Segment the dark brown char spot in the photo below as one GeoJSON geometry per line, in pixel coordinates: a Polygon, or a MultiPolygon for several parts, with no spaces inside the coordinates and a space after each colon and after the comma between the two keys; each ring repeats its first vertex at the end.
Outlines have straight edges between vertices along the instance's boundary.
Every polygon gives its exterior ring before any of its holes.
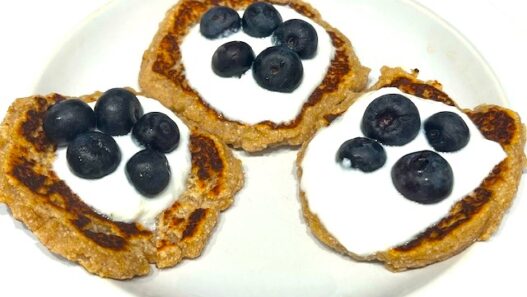
{"type": "Polygon", "coordinates": [[[18,162],[14,165],[11,174],[14,177],[27,187],[33,192],[38,193],[43,186],[46,180],[46,176],[37,173],[33,171],[33,166],[35,166],[35,162],[31,160],[27,160],[23,158],[19,158],[18,162]]]}
{"type": "Polygon", "coordinates": [[[351,71],[348,60],[348,56],[345,50],[341,48],[345,42],[337,35],[333,32],[328,32],[337,51],[332,61],[322,82],[315,90],[310,96],[307,103],[308,106],[312,106],[319,102],[323,94],[333,92],[337,90],[340,83],[343,77],[351,71]]]}
{"type": "Polygon", "coordinates": [[[468,115],[480,130],[485,137],[490,140],[495,141],[503,145],[510,144],[511,141],[516,132],[516,126],[512,117],[506,112],[497,108],[491,108],[485,112],[469,112],[468,115]]]}
{"type": "Polygon", "coordinates": [[[122,237],[116,235],[94,232],[89,230],[85,230],[83,231],[86,236],[91,239],[99,245],[103,247],[115,250],[121,250],[125,248],[126,242],[122,237]]]}
{"type": "Polygon", "coordinates": [[[423,83],[419,83],[415,82],[408,78],[404,77],[400,77],[395,79],[389,84],[383,87],[395,87],[408,94],[415,95],[415,96],[440,102],[451,106],[455,106],[454,101],[445,93],[439,90],[433,86],[423,83]]]}
{"type": "Polygon", "coordinates": [[[192,237],[196,231],[198,226],[199,226],[202,219],[206,216],[207,210],[205,209],[199,208],[194,211],[190,216],[186,227],[182,235],[182,240],[189,237],[192,237]]]}
{"type": "Polygon", "coordinates": [[[21,135],[30,143],[34,146],[37,151],[42,152],[46,150],[50,145],[52,145],[45,135],[42,127],[45,115],[47,110],[50,105],[45,98],[39,97],[34,98],[35,104],[35,108],[30,109],[26,112],[25,119],[21,126],[21,135]]]}
{"type": "Polygon", "coordinates": [[[209,138],[202,136],[198,136],[192,135],[190,139],[191,141],[190,147],[192,164],[198,167],[198,176],[201,180],[205,180],[210,178],[214,174],[218,174],[223,170],[224,166],[223,162],[214,142],[214,141],[209,138]]]}
{"type": "MultiPolygon", "coordinates": [[[[175,20],[173,30],[177,32],[178,31],[187,30],[190,24],[195,23],[197,18],[198,19],[209,9],[205,3],[198,1],[186,1],[181,3],[180,12],[178,16],[175,20]]],[[[218,1],[211,1],[213,6],[220,5],[218,1]]]]}
{"type": "Polygon", "coordinates": [[[342,114],[328,114],[324,116],[324,118],[327,122],[328,124],[332,123],[335,119],[339,117],[342,114]]]}
{"type": "Polygon", "coordinates": [[[84,229],[89,225],[90,221],[87,217],[83,216],[79,216],[77,219],[72,221],[73,225],[87,237],[89,238],[97,244],[102,247],[114,250],[123,250],[126,244],[126,240],[119,236],[111,234],[107,234],[100,232],[95,232],[91,230],[84,229]]]}
{"type": "Polygon", "coordinates": [[[172,226],[177,226],[181,224],[185,221],[183,218],[181,218],[174,216],[171,220],[172,226]]]}

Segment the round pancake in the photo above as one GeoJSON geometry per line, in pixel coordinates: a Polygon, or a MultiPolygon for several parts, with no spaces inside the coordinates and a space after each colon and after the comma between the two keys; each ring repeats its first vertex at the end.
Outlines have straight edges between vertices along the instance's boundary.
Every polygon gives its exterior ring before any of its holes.
{"type": "MultiPolygon", "coordinates": [[[[172,267],[185,258],[195,258],[200,255],[213,231],[221,212],[232,204],[235,193],[242,187],[244,179],[241,162],[234,158],[229,148],[212,135],[195,130],[191,131],[189,148],[191,152],[191,170],[186,182],[186,189],[178,198],[175,203],[158,216],[156,230],[150,231],[138,224],[113,221],[96,212],[82,201],[66,183],[58,178],[52,167],[55,156],[56,147],[45,135],[42,126],[46,111],[52,105],[67,98],[58,94],[52,94],[45,96],[35,96],[18,99],[11,105],[0,128],[0,162],[2,170],[0,177],[0,202],[7,204],[13,217],[24,223],[45,247],[52,252],[81,265],[88,271],[99,276],[118,279],[126,279],[149,273],[151,263],[160,268],[172,267]]],[[[102,93],[98,92],[80,98],[86,102],[96,101],[102,93]]]]}
{"type": "MultiPolygon", "coordinates": [[[[525,129],[518,114],[511,110],[496,105],[481,105],[471,110],[463,110],[480,130],[485,138],[499,143],[507,155],[505,159],[494,167],[492,171],[473,192],[454,204],[448,213],[437,223],[431,226],[422,226],[427,229],[402,245],[367,256],[359,256],[342,245],[323,224],[317,216],[309,207],[309,198],[299,186],[300,199],[304,216],[312,233],[323,243],[338,252],[359,261],[378,261],[383,263],[388,270],[401,271],[425,266],[446,259],[459,253],[476,241],[489,239],[497,229],[504,215],[509,208],[516,194],[523,169],[527,167],[527,159],[523,150],[525,146],[525,129]]],[[[387,87],[396,87],[405,93],[455,106],[455,102],[441,90],[441,84],[436,81],[422,81],[417,79],[417,70],[410,74],[399,68],[382,67],[380,78],[371,90],[387,87]]],[[[302,159],[310,142],[306,142],[298,153],[297,164],[298,180],[302,177],[302,159]]]]}

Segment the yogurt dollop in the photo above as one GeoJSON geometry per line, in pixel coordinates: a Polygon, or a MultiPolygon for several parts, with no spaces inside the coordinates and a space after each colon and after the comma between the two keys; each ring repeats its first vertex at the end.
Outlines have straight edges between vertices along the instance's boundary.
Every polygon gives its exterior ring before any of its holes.
{"type": "MultiPolygon", "coordinates": [[[[227,37],[211,40],[204,37],[200,34],[199,25],[194,26],[188,33],[184,39],[181,46],[182,61],[185,68],[185,75],[191,87],[199,93],[203,100],[228,119],[250,124],[254,124],[264,121],[271,121],[276,123],[287,122],[293,120],[316,87],[322,82],[334,56],[335,51],[330,37],[323,27],[287,6],[275,5],[284,21],[291,19],[301,19],[312,24],[318,34],[318,48],[315,58],[302,60],[304,71],[303,79],[299,87],[291,93],[284,93],[274,92],[261,88],[254,79],[250,68],[241,78],[221,78],[212,71],[211,60],[216,49],[223,44],[232,41],[243,41],[251,46],[256,56],[266,48],[273,46],[271,37],[263,38],[250,37],[241,30],[227,37]]],[[[243,11],[238,11],[239,15],[243,15],[243,11]]]]}
{"type": "MultiPolygon", "coordinates": [[[[131,133],[123,136],[113,136],[119,146],[122,155],[120,164],[114,172],[102,178],[95,180],[84,179],[74,175],[68,167],[66,156],[67,147],[58,147],[53,167],[55,172],[85,203],[101,214],[115,221],[128,222],[126,223],[136,222],[151,230],[155,229],[156,217],[175,202],[181,193],[185,190],[186,182],[191,166],[191,157],[189,149],[189,142],[190,132],[186,125],[169,110],[156,100],[137,95],[145,113],[157,111],[165,114],[175,121],[180,131],[180,142],[176,149],[166,155],[171,169],[171,175],[169,184],[161,193],[151,199],[140,194],[127,179],[125,168],[126,162],[136,153],[144,148],[137,144],[132,138],[131,133]]],[[[89,105],[94,108],[95,101],[89,105]]]]}
{"type": "Polygon", "coordinates": [[[310,142],[301,164],[304,171],[299,185],[306,195],[311,211],[316,214],[327,229],[336,239],[350,251],[363,256],[395,247],[408,241],[445,216],[454,204],[478,187],[483,180],[506,155],[498,143],[485,139],[479,130],[467,116],[456,108],[437,102],[405,94],[394,88],[384,88],[361,96],[346,112],[329,126],[320,130],[310,142]],[[397,191],[392,182],[390,173],[394,163],[406,154],[422,150],[434,150],[428,143],[423,128],[413,141],[403,146],[384,146],[388,159],[382,168],[370,173],[347,169],[336,162],[335,157],[337,150],[344,141],[363,135],[360,129],[360,123],[365,109],[372,100],[382,95],[390,93],[402,94],[414,102],[419,111],[422,122],[433,114],[442,111],[450,111],[459,114],[469,127],[471,137],[467,146],[454,153],[438,153],[449,162],[454,174],[454,186],[451,194],[438,204],[426,205],[416,203],[405,198],[397,191]]]}

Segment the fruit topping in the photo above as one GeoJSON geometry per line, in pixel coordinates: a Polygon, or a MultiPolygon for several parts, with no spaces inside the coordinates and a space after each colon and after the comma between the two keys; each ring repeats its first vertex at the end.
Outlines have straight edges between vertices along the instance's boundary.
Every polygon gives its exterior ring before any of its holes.
{"type": "Polygon", "coordinates": [[[250,69],[255,57],[255,55],[251,47],[247,43],[240,41],[231,41],[220,46],[213,55],[212,60],[212,69],[218,76],[225,77],[240,77],[249,69],[250,69]]]}
{"type": "Polygon", "coordinates": [[[153,150],[147,149],[140,151],[130,158],[126,165],[126,173],[128,178],[138,192],[148,197],[154,196],[162,192],[166,188],[169,183],[171,173],[167,158],[162,154],[153,150]]]}
{"type": "Polygon", "coordinates": [[[242,27],[244,32],[249,35],[253,37],[265,37],[270,36],[273,32],[282,22],[282,18],[280,14],[274,7],[274,6],[265,2],[255,2],[248,7],[245,11],[242,17],[242,27]]]}
{"type": "Polygon", "coordinates": [[[164,153],[168,153],[174,150],[178,146],[180,138],[179,130],[177,125],[171,118],[164,114],[159,112],[151,112],[143,115],[134,126],[132,130],[132,136],[142,145],[148,148],[164,153]]]}
{"type": "Polygon", "coordinates": [[[115,140],[110,135],[95,131],[88,131],[77,136],[69,145],[67,149],[66,156],[71,171],[76,175],[82,178],[89,179],[95,179],[103,177],[115,171],[119,164],[121,159],[121,152],[115,140]]]}
{"type": "Polygon", "coordinates": [[[285,92],[291,92],[299,86],[302,80],[303,74],[303,68],[302,63],[298,55],[286,47],[274,46],[263,50],[256,58],[253,64],[253,75],[258,85],[270,91],[285,92]]]}
{"type": "Polygon", "coordinates": [[[305,21],[298,19],[291,19],[281,24],[274,32],[272,39],[275,45],[284,45],[294,51],[303,59],[310,59],[316,55],[318,43],[318,36],[316,31],[312,25],[305,21]]]}
{"type": "Polygon", "coordinates": [[[438,112],[427,119],[424,123],[424,128],[426,137],[429,143],[436,151],[445,152],[454,152],[459,150],[466,146],[470,138],[469,129],[465,122],[458,114],[451,112],[438,112]]]}
{"type": "Polygon", "coordinates": [[[240,29],[241,25],[241,20],[237,12],[229,7],[221,6],[216,6],[207,11],[202,17],[200,21],[200,31],[203,36],[209,39],[214,39],[220,37],[225,37],[231,34],[236,32],[240,29]]]}
{"type": "Polygon", "coordinates": [[[346,168],[356,168],[364,172],[371,172],[377,170],[385,164],[386,160],[386,153],[383,147],[377,141],[363,137],[357,137],[346,141],[341,145],[337,152],[336,161],[346,168]]]}
{"type": "Polygon", "coordinates": [[[431,204],[440,202],[444,199],[451,193],[453,186],[453,174],[452,169],[447,161],[438,154],[432,151],[425,150],[408,154],[400,158],[394,165],[391,171],[392,182],[396,188],[402,195],[408,199],[421,204],[431,204]]]}
{"type": "Polygon", "coordinates": [[[91,107],[86,103],[78,99],[68,99],[55,104],[48,109],[44,118],[43,127],[45,133],[47,137],[59,146],[64,146],[75,138],[79,134],[90,130],[94,128],[96,123],[95,114],[91,107]]]}
{"type": "Polygon", "coordinates": [[[96,117],[97,127],[99,130],[107,134],[115,136],[128,134],[133,126],[143,114],[142,106],[136,96],[128,90],[121,88],[114,88],[105,92],[98,100],[94,109],[96,117]]]}
{"type": "Polygon", "coordinates": [[[361,123],[361,129],[365,136],[376,140],[386,145],[401,146],[410,142],[418,135],[421,124],[419,113],[417,108],[411,100],[399,94],[388,94],[379,97],[372,101],[365,110],[361,123]]]}

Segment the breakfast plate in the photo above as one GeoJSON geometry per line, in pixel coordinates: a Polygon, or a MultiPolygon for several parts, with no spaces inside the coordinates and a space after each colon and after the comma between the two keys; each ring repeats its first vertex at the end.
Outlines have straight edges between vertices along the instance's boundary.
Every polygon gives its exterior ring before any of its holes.
{"type": "MultiPolygon", "coordinates": [[[[236,151],[246,170],[246,187],[237,195],[235,205],[222,216],[218,227],[201,257],[167,270],[155,270],[151,275],[127,281],[115,281],[97,278],[88,274],[81,268],[51,254],[34,239],[38,252],[28,257],[46,268],[47,274],[43,277],[61,287],[66,277],[69,287],[115,296],[404,296],[424,286],[456,265],[461,265],[470,250],[446,261],[424,268],[402,273],[393,273],[376,264],[355,262],[334,253],[315,240],[304,223],[300,210],[294,172],[295,149],[274,150],[266,154],[250,155],[236,151]]],[[[507,104],[503,90],[489,67],[470,43],[440,18],[412,1],[370,0],[340,0],[332,1],[312,0],[312,4],[319,10],[324,18],[350,38],[362,63],[372,68],[371,81],[376,79],[380,67],[384,65],[418,68],[422,79],[436,79],[443,83],[445,90],[463,107],[472,107],[481,103],[507,104]]],[[[175,0],[113,0],[90,17],[67,38],[42,72],[31,93],[38,94],[56,92],[68,95],[84,94],[119,86],[137,87],[137,78],[142,54],[148,45],[167,9],[174,4],[175,0]]],[[[26,243],[31,234],[18,223],[14,227],[23,230],[7,240],[26,243]]],[[[0,217],[6,217],[8,211],[0,207],[0,217]]],[[[7,267],[18,265],[13,261],[7,261],[7,267]]]]}

